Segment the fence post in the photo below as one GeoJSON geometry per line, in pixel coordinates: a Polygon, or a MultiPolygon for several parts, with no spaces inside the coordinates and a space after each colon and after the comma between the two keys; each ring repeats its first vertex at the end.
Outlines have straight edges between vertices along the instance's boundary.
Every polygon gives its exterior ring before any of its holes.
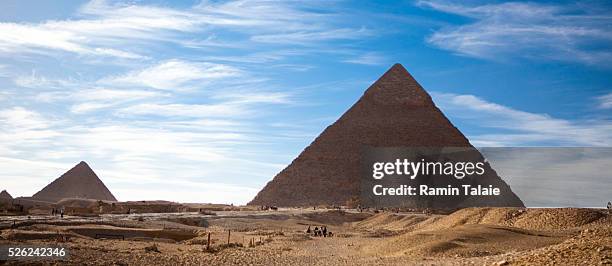
{"type": "Polygon", "coordinates": [[[210,231],[208,234],[207,245],[206,249],[209,250],[210,248],[211,235],[210,231]]]}
{"type": "Polygon", "coordinates": [[[230,244],[231,230],[228,230],[228,239],[227,244],[229,245],[230,244]]]}

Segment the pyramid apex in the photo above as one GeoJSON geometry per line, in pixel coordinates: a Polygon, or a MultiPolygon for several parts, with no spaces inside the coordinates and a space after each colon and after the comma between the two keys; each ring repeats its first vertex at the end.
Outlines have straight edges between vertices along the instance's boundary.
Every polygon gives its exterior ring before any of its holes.
{"type": "Polygon", "coordinates": [[[391,68],[390,69],[390,70],[394,69],[401,70],[406,70],[401,63],[396,63],[394,64],[393,64],[391,68]]]}
{"type": "Polygon", "coordinates": [[[394,63],[378,80],[378,81],[382,80],[389,79],[397,81],[402,81],[406,86],[406,83],[418,83],[406,69],[403,65],[399,63],[394,63]]]}
{"type": "Polygon", "coordinates": [[[392,106],[390,105],[409,107],[415,107],[434,106],[430,96],[400,63],[396,63],[390,68],[373,84],[368,88],[364,94],[363,100],[374,104],[381,105],[392,106]]]}
{"type": "Polygon", "coordinates": [[[88,163],[84,161],[80,161],[75,167],[84,167],[88,168],[92,169],[91,168],[88,164],[88,163]]]}
{"type": "Polygon", "coordinates": [[[396,75],[406,75],[411,76],[410,74],[403,65],[399,63],[395,63],[385,72],[388,73],[392,73],[396,75]]]}

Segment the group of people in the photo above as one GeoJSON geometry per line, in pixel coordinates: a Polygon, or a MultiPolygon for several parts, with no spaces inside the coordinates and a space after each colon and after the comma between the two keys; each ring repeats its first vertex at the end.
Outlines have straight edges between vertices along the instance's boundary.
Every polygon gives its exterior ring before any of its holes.
{"type": "Polygon", "coordinates": [[[278,207],[277,206],[273,206],[263,205],[264,206],[260,206],[260,210],[269,210],[278,211],[278,207]]]}
{"type": "Polygon", "coordinates": [[[332,237],[333,235],[333,234],[330,230],[329,232],[326,226],[321,226],[321,228],[315,226],[314,230],[311,230],[311,226],[308,226],[308,228],[306,231],[307,234],[313,234],[313,236],[318,237],[316,236],[328,237],[332,237]]]}
{"type": "Polygon", "coordinates": [[[59,214],[61,217],[62,219],[64,215],[64,211],[63,207],[62,209],[57,209],[53,208],[51,213],[53,217],[54,216],[55,216],[59,214]]]}

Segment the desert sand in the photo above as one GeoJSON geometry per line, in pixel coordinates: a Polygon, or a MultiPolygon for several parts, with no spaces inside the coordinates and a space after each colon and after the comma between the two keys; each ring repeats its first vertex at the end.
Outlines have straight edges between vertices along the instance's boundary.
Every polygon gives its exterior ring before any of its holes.
{"type": "MultiPolygon", "coordinates": [[[[2,218],[0,245],[60,245],[70,249],[70,258],[65,261],[37,261],[45,265],[308,265],[569,265],[606,265],[612,263],[612,218],[604,210],[567,208],[550,209],[500,208],[466,208],[447,215],[400,212],[312,209],[292,209],[273,211],[244,210],[240,211],[219,211],[211,213],[105,214],[93,217],[66,216],[62,218],[46,216],[14,216],[2,218]],[[326,226],[334,235],[330,237],[316,237],[305,232],[308,226],[326,226]],[[207,251],[208,233],[211,233],[211,244],[207,251]]],[[[19,265],[27,262],[7,261],[6,265],[19,265]]]]}

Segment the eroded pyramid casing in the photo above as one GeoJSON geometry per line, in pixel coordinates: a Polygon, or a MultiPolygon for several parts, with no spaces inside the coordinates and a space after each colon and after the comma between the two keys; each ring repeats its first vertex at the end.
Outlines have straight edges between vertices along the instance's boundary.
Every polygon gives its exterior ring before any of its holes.
{"type": "MultiPolygon", "coordinates": [[[[360,164],[361,150],[363,146],[378,147],[472,147],[468,140],[443,114],[435,105],[430,96],[400,64],[396,64],[367,89],[362,97],[334,123],[328,127],[288,166],[278,174],[265,186],[249,204],[256,205],[299,206],[332,205],[343,205],[360,194],[360,164]]],[[[521,201],[499,177],[495,176],[507,196],[494,205],[509,206],[524,206],[521,201]]]]}

